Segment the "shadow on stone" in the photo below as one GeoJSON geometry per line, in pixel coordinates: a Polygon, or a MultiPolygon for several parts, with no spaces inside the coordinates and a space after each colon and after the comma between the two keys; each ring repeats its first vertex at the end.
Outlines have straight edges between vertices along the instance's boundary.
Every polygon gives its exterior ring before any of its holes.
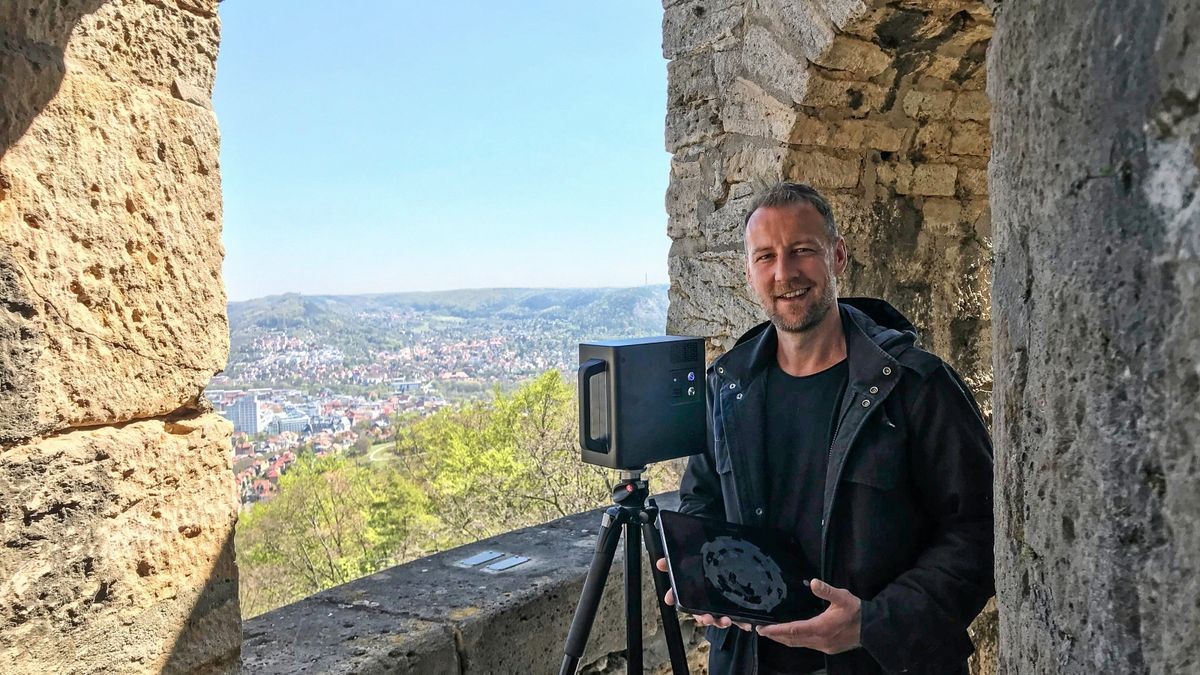
{"type": "Polygon", "coordinates": [[[233,673],[240,671],[240,631],[236,624],[240,624],[240,610],[238,606],[238,597],[234,531],[231,529],[196,603],[192,608],[161,672],[165,674],[188,673],[200,674],[233,673]]]}
{"type": "MultiPolygon", "coordinates": [[[[53,5],[36,0],[5,0],[0,6],[0,161],[25,134],[33,122],[58,92],[66,72],[64,54],[71,35],[80,19],[100,7],[105,0],[67,0],[53,5]]],[[[6,252],[0,255],[0,310],[0,362],[0,444],[18,442],[39,432],[32,390],[22,383],[29,378],[41,348],[40,336],[30,320],[36,313],[34,302],[22,290],[16,279],[19,269],[6,252]]],[[[0,165],[0,203],[6,200],[12,187],[12,179],[0,165]]]]}
{"type": "Polygon", "coordinates": [[[215,414],[181,415],[96,429],[76,430],[5,449],[0,455],[0,626],[0,662],[4,673],[76,672],[81,669],[117,672],[232,672],[236,667],[240,638],[232,521],[236,503],[228,457],[227,422],[215,414]]]}
{"type": "MultiPolygon", "coordinates": [[[[48,3],[37,0],[6,0],[0,7],[0,102],[0,160],[8,149],[23,136],[32,123],[58,91],[66,71],[64,55],[68,41],[79,20],[102,6],[106,0],[63,0],[57,3],[48,3]]],[[[6,178],[0,173],[0,201],[6,188],[6,178]]]]}

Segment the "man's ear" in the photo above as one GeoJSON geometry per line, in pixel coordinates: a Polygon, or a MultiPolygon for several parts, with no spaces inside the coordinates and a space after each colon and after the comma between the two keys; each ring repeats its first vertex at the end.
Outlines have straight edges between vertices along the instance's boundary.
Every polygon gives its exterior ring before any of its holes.
{"type": "Polygon", "coordinates": [[[833,270],[835,276],[841,276],[845,270],[848,264],[848,250],[844,238],[839,236],[836,241],[834,246],[833,253],[834,261],[833,270]]]}

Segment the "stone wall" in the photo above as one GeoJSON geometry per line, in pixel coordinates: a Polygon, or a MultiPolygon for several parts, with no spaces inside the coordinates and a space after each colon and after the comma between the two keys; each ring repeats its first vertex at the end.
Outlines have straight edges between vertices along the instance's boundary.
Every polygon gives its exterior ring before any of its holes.
{"type": "Polygon", "coordinates": [[[203,408],[198,394],[213,373],[223,368],[228,349],[221,261],[217,125],[210,104],[219,34],[215,0],[7,0],[0,4],[0,534],[0,658],[7,672],[152,672],[234,668],[241,639],[231,535],[237,509],[228,459],[229,425],[203,408]]]}
{"type": "MultiPolygon", "coordinates": [[[[710,358],[729,348],[744,330],[764,319],[745,284],[741,226],[755,190],[782,179],[811,183],[829,197],[850,252],[850,263],[841,283],[840,294],[883,297],[907,315],[921,332],[925,346],[947,359],[968,381],[985,412],[991,412],[991,326],[989,300],[991,232],[987,179],[990,139],[985,57],[992,32],[992,15],[982,2],[963,0],[667,0],[664,4],[664,56],[670,60],[666,144],[673,156],[667,201],[671,284],[667,332],[708,337],[710,358]]],[[[971,662],[975,673],[995,672],[996,620],[993,602],[971,628],[978,652],[971,662]]]]}
{"type": "Polygon", "coordinates": [[[998,592],[1001,608],[1001,668],[1008,673],[1195,673],[1200,666],[1200,337],[1200,1],[1180,0],[1054,2],[1000,4],[989,72],[995,146],[990,172],[996,232],[994,298],[996,359],[995,435],[998,464],[998,592]]]}
{"type": "Polygon", "coordinates": [[[962,372],[986,408],[991,386],[988,294],[990,233],[986,178],[989,144],[984,59],[992,28],[990,11],[980,2],[935,0],[897,2],[838,0],[671,0],[665,3],[664,56],[670,60],[666,144],[673,156],[668,196],[671,292],[669,331],[710,338],[710,357],[728,348],[744,330],[763,319],[745,284],[741,228],[747,205],[757,188],[784,179],[807,182],[828,195],[851,252],[841,294],[885,297],[919,327],[928,345],[962,372]]]}
{"type": "MultiPolygon", "coordinates": [[[[594,551],[602,510],[596,510],[493,537],[371,575],[248,620],[245,625],[244,670],[265,675],[305,672],[376,673],[427,675],[519,675],[557,672],[563,660],[566,637],[594,551]],[[464,562],[485,551],[503,554],[497,562],[517,555],[529,560],[502,572],[487,570],[487,563],[470,565],[464,562]]],[[[622,546],[618,547],[579,669],[580,675],[619,675],[627,671],[622,546]]],[[[645,673],[667,675],[672,671],[653,594],[648,561],[643,554],[641,571],[645,673]]],[[[707,645],[694,621],[684,614],[680,622],[692,674],[707,673],[707,645]]],[[[670,510],[678,508],[678,494],[658,495],[659,505],[670,510]]]]}

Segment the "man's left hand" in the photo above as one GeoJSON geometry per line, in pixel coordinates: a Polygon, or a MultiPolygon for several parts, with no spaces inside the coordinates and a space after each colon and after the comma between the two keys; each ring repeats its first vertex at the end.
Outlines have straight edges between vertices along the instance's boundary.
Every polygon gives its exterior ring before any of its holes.
{"type": "Polygon", "coordinates": [[[831,603],[825,611],[814,618],[787,623],[759,626],[757,632],[761,635],[791,647],[802,647],[814,649],[827,654],[841,653],[860,646],[861,600],[846,589],[836,588],[817,579],[812,579],[809,586],[814,595],[831,603]]]}

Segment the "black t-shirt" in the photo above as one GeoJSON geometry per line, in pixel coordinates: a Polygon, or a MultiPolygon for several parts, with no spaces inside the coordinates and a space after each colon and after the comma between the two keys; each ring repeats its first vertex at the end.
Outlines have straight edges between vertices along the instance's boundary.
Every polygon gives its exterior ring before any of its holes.
{"type": "MultiPolygon", "coordinates": [[[[802,557],[813,571],[820,568],[821,520],[827,463],[839,406],[848,378],[848,363],[844,359],[836,365],[816,374],[800,377],[790,376],[774,363],[767,372],[766,390],[765,441],[768,473],[766,503],[767,525],[793,533],[800,544],[802,557]]],[[[815,650],[787,647],[777,642],[759,637],[759,662],[773,671],[784,673],[807,673],[822,669],[825,664],[823,654],[815,650]]]]}

